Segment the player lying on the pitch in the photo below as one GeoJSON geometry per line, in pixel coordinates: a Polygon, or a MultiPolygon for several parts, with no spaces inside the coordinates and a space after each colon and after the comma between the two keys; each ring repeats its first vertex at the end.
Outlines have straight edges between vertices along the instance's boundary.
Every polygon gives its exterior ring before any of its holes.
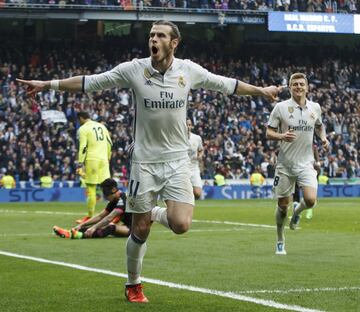
{"type": "Polygon", "coordinates": [[[53,226],[53,230],[56,235],[65,238],[77,239],[86,238],[102,238],[111,235],[119,237],[128,237],[130,233],[131,221],[131,214],[125,212],[126,200],[126,195],[122,191],[118,189],[116,181],[110,178],[103,181],[100,185],[102,189],[104,196],[109,202],[106,207],[102,211],[85,222],[69,230],[64,229],[57,226],[53,226]]]}

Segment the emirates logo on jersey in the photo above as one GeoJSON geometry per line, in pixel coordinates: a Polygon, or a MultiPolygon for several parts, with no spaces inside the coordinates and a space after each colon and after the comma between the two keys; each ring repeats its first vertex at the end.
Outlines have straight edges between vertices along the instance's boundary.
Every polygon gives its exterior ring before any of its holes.
{"type": "Polygon", "coordinates": [[[178,85],[183,88],[186,86],[186,82],[183,76],[180,76],[178,79],[178,85]]]}

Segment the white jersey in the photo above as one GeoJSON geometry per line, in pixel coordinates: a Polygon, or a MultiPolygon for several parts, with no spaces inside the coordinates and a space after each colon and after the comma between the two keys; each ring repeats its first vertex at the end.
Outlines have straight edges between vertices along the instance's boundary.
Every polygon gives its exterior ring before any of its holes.
{"type": "Polygon", "coordinates": [[[193,133],[190,133],[189,140],[190,146],[188,152],[191,163],[191,168],[199,168],[198,152],[203,150],[202,140],[200,136],[193,133]]]}
{"type": "Polygon", "coordinates": [[[280,133],[284,133],[290,129],[293,129],[296,134],[296,139],[292,142],[281,141],[280,146],[280,150],[277,161],[277,165],[295,169],[298,168],[302,168],[314,164],[313,139],[315,127],[322,125],[321,111],[320,104],[306,100],[306,104],[304,108],[302,108],[292,99],[290,99],[285,101],[277,103],[271,113],[268,123],[269,127],[277,129],[280,133]]]}
{"type": "Polygon", "coordinates": [[[236,80],[213,74],[199,65],[188,60],[174,59],[172,64],[164,75],[153,68],[150,58],[138,59],[120,64],[108,72],[84,77],[83,84],[85,92],[107,89],[114,87],[131,88],[133,92],[133,100],[135,104],[134,135],[133,133],[134,147],[132,154],[132,162],[151,163],[173,161],[187,157],[189,145],[186,122],[187,102],[189,90],[202,88],[221,92],[227,94],[231,94],[235,92],[237,84],[236,80]]]}

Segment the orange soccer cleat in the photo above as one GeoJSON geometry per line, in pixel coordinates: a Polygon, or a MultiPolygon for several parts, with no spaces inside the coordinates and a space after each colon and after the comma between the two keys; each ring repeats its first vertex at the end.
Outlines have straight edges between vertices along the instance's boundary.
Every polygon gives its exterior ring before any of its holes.
{"type": "Polygon", "coordinates": [[[149,301],[145,296],[143,293],[143,288],[142,284],[138,284],[134,285],[126,285],[125,292],[125,296],[129,302],[146,303],[150,302],[149,301]]]}
{"type": "Polygon", "coordinates": [[[120,216],[117,216],[113,218],[111,222],[112,224],[116,224],[120,222],[121,218],[120,216]]]}
{"type": "Polygon", "coordinates": [[[62,238],[71,238],[71,232],[68,230],[66,230],[57,226],[54,226],[53,229],[54,233],[58,236],[62,238]]]}
{"type": "Polygon", "coordinates": [[[89,220],[91,218],[87,216],[85,217],[84,217],[75,221],[77,224],[81,224],[89,220]]]}

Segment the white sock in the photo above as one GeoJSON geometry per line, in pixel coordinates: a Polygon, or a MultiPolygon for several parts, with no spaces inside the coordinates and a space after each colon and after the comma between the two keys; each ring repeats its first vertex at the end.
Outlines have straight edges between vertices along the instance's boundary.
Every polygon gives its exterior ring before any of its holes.
{"type": "Polygon", "coordinates": [[[146,252],[147,246],[145,241],[142,241],[132,234],[128,238],[126,247],[127,265],[128,277],[126,285],[133,285],[141,283],[140,276],[142,269],[142,264],[144,256],[146,252]]]}
{"type": "Polygon", "coordinates": [[[168,228],[170,228],[169,225],[167,215],[167,208],[159,207],[160,206],[156,206],[152,209],[151,214],[151,220],[154,221],[155,221],[163,225],[168,228]]]}
{"type": "Polygon", "coordinates": [[[277,228],[277,240],[283,242],[285,241],[284,232],[285,221],[286,219],[287,213],[285,213],[278,207],[277,207],[275,215],[276,222],[277,228]]]}
{"type": "Polygon", "coordinates": [[[303,198],[302,198],[299,205],[298,206],[295,210],[294,212],[296,216],[297,215],[301,214],[302,211],[306,209],[314,208],[316,204],[316,202],[314,206],[310,207],[307,206],[303,198]]]}

